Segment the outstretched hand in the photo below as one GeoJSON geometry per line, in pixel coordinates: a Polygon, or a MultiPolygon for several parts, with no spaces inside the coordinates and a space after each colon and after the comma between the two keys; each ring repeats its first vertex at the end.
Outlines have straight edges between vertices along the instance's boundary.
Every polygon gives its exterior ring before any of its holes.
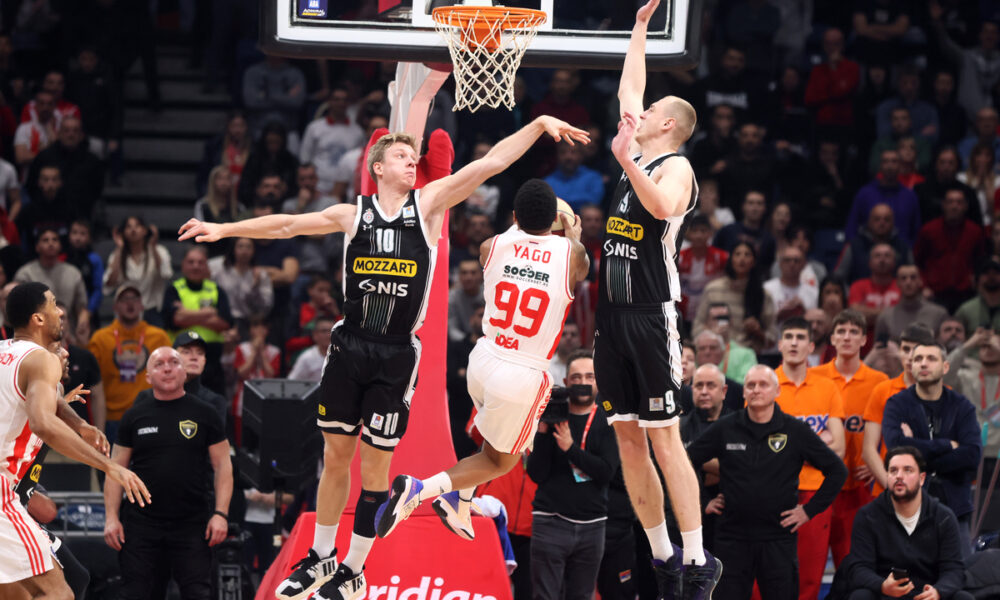
{"type": "Polygon", "coordinates": [[[185,241],[193,238],[195,242],[213,242],[218,241],[221,237],[218,230],[218,224],[202,222],[194,218],[190,218],[186,223],[182,225],[178,232],[179,234],[178,241],[185,241]]]}
{"type": "Polygon", "coordinates": [[[636,22],[645,24],[648,23],[659,4],[659,0],[650,0],[636,12],[636,22]]]}
{"type": "Polygon", "coordinates": [[[612,141],[611,147],[613,155],[620,163],[629,160],[629,149],[634,139],[635,133],[638,123],[637,118],[631,113],[627,111],[623,113],[622,118],[618,125],[618,132],[612,141]]]}
{"type": "Polygon", "coordinates": [[[540,121],[546,132],[557,142],[565,141],[570,145],[575,145],[575,142],[580,142],[585,144],[590,142],[590,137],[588,131],[574,127],[563,121],[549,116],[542,116],[540,121]]]}

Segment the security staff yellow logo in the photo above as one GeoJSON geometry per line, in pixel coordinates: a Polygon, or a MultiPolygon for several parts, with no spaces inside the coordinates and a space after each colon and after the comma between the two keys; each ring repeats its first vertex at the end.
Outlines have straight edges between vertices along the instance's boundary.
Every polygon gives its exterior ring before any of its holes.
{"type": "Polygon", "coordinates": [[[643,240],[644,230],[642,226],[617,217],[610,217],[607,222],[606,231],[609,233],[629,238],[635,241],[643,240]]]}
{"type": "Polygon", "coordinates": [[[29,474],[30,480],[36,483],[39,481],[41,471],[42,471],[42,464],[35,464],[32,468],[29,474]]]}
{"type": "Polygon", "coordinates": [[[383,275],[388,275],[408,277],[415,277],[417,273],[417,263],[412,260],[385,258],[365,257],[358,257],[354,259],[353,270],[356,274],[383,275]]]}
{"type": "Polygon", "coordinates": [[[768,438],[768,447],[775,453],[779,453],[787,446],[787,434],[771,434],[768,438]]]}
{"type": "Polygon", "coordinates": [[[184,420],[179,422],[179,428],[181,433],[184,437],[188,439],[192,439],[196,435],[198,428],[198,424],[193,421],[189,420],[184,420]]]}

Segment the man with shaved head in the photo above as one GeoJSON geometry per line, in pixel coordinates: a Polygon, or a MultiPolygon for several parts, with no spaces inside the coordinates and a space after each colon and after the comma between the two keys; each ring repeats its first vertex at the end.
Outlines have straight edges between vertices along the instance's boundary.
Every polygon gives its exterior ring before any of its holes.
{"type": "Polygon", "coordinates": [[[766,365],[756,365],[749,370],[744,381],[746,409],[721,417],[687,448],[693,463],[718,472],[723,493],[716,496],[705,509],[706,513],[720,515],[716,527],[715,550],[727,566],[716,589],[717,597],[735,600],[749,599],[756,579],[763,600],[798,597],[798,572],[796,556],[796,533],[801,526],[830,506],[847,475],[843,462],[820,438],[807,423],[785,413],[776,402],[781,389],[778,375],[766,365]],[[796,503],[799,472],[806,462],[823,472],[823,484],[805,505],[796,503]]]}
{"type": "Polygon", "coordinates": [[[681,351],[677,320],[681,293],[677,262],[685,217],[695,209],[699,189],[690,162],[677,151],[692,135],[697,117],[691,103],[674,96],[660,98],[644,109],[646,33],[660,0],[649,0],[637,13],[622,72],[618,94],[621,112],[620,130],[612,142],[612,152],[624,171],[612,199],[604,238],[599,277],[601,283],[595,321],[595,373],[605,409],[617,435],[623,474],[632,504],[650,542],[659,594],[669,598],[710,598],[721,573],[722,564],[703,549],[698,479],[686,457],[680,431],[681,351]],[[678,523],[683,549],[672,544],[666,529],[663,493],[650,454],[650,444],[669,488],[672,508],[678,523]]]}
{"type": "Polygon", "coordinates": [[[153,350],[147,362],[146,377],[152,387],[153,399],[136,403],[122,416],[111,460],[132,468],[148,485],[153,502],[121,512],[122,487],[109,478],[104,491],[106,514],[104,536],[107,544],[118,551],[123,580],[121,599],[142,600],[152,597],[157,572],[163,567],[175,579],[184,598],[206,600],[210,599],[212,554],[210,547],[224,540],[228,533],[228,510],[233,487],[232,465],[222,419],[210,405],[184,391],[186,372],[181,355],[176,349],[165,346],[153,350]],[[209,490],[209,465],[214,473],[214,488],[209,490]]]}

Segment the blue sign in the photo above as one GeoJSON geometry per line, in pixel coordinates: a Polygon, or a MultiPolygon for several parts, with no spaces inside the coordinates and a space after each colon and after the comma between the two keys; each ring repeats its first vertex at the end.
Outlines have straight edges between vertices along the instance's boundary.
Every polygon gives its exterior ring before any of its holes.
{"type": "Polygon", "coordinates": [[[327,4],[328,0],[298,0],[298,13],[300,18],[327,18],[327,4]]]}

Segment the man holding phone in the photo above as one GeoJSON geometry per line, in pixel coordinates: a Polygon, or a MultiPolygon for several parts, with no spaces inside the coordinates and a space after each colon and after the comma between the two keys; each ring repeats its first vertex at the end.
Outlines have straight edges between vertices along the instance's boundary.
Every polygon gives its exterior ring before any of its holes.
{"type": "Polygon", "coordinates": [[[973,596],[962,590],[964,569],[961,556],[958,523],[952,511],[922,489],[926,475],[924,457],[913,446],[899,446],[889,451],[885,460],[888,487],[876,500],[859,509],[852,533],[851,550],[842,566],[849,580],[850,600],[877,600],[883,598],[911,598],[915,600],[972,600],[973,596]]]}

